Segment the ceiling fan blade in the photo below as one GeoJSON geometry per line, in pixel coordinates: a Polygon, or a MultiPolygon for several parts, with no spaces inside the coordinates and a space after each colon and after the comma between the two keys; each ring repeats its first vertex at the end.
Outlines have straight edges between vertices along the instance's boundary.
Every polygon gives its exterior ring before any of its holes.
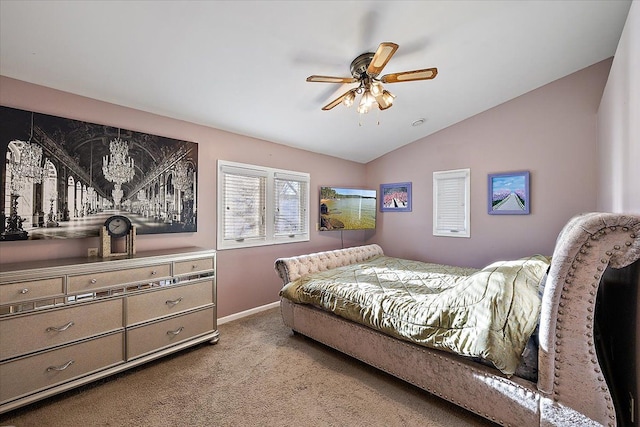
{"type": "Polygon", "coordinates": [[[355,83],[359,81],[356,78],[350,77],[338,77],[326,76],[312,75],[305,80],[308,82],[313,82],[336,83],[355,83]]]}
{"type": "Polygon", "coordinates": [[[382,76],[383,77],[379,80],[383,83],[391,83],[408,81],[423,80],[427,80],[435,78],[438,72],[436,68],[425,69],[390,74],[382,76]]]}
{"type": "Polygon", "coordinates": [[[352,92],[352,90],[349,90],[328,104],[323,107],[322,106],[322,110],[327,111],[332,109],[336,106],[341,103],[348,94],[352,92]]]}
{"type": "Polygon", "coordinates": [[[397,44],[389,42],[382,42],[379,46],[372,59],[367,69],[367,74],[371,77],[377,77],[399,47],[397,44]]]}

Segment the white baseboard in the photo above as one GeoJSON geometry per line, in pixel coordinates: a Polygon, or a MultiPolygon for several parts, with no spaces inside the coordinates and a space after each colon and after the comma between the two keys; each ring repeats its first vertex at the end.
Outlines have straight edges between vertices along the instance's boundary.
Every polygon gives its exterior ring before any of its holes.
{"type": "Polygon", "coordinates": [[[278,307],[281,302],[277,301],[272,303],[237,313],[219,318],[216,323],[219,325],[235,320],[255,314],[264,311],[274,308],[278,307]]]}

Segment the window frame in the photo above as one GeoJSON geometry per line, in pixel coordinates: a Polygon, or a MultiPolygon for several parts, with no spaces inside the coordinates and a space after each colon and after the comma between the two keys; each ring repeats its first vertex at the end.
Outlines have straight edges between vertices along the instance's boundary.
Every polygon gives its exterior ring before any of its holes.
{"type": "MultiPolygon", "coordinates": [[[[470,238],[470,168],[461,169],[433,172],[433,235],[436,236],[470,238]],[[452,193],[452,197],[463,200],[463,204],[460,210],[455,214],[464,217],[462,227],[455,229],[444,227],[439,219],[441,192],[445,190],[442,186],[445,180],[462,179],[464,179],[463,188],[464,194],[457,193],[457,194],[452,193]]],[[[455,189],[450,190],[455,192],[455,189]]]]}
{"type": "Polygon", "coordinates": [[[252,247],[310,241],[310,173],[286,170],[262,166],[233,162],[218,159],[217,180],[217,249],[220,250],[252,247]],[[264,201],[264,223],[265,231],[264,236],[232,240],[225,237],[225,178],[226,174],[266,178],[266,184],[258,198],[262,197],[264,201]],[[276,214],[277,210],[275,190],[276,186],[276,179],[287,179],[303,183],[305,194],[299,196],[303,199],[298,206],[304,210],[303,216],[299,216],[305,222],[297,233],[290,234],[282,233],[276,233],[276,214]]]}

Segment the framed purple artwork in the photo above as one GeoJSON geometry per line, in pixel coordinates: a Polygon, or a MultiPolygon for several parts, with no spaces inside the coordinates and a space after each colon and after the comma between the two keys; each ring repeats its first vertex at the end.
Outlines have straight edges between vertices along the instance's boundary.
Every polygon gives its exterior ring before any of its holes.
{"type": "Polygon", "coordinates": [[[399,212],[410,212],[412,209],[412,193],[411,195],[412,186],[412,182],[402,182],[404,183],[381,184],[380,189],[381,196],[380,199],[380,212],[387,212],[394,211],[399,212]]]}

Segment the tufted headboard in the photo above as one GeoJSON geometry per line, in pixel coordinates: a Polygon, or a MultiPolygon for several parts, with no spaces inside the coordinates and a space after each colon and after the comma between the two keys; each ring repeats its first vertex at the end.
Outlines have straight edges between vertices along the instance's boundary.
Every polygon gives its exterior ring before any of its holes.
{"type": "Polygon", "coordinates": [[[275,268],[284,285],[306,274],[321,271],[352,264],[366,260],[378,255],[383,255],[383,250],[378,244],[371,244],[370,245],[320,252],[317,253],[277,259],[275,263],[275,268]]]}

